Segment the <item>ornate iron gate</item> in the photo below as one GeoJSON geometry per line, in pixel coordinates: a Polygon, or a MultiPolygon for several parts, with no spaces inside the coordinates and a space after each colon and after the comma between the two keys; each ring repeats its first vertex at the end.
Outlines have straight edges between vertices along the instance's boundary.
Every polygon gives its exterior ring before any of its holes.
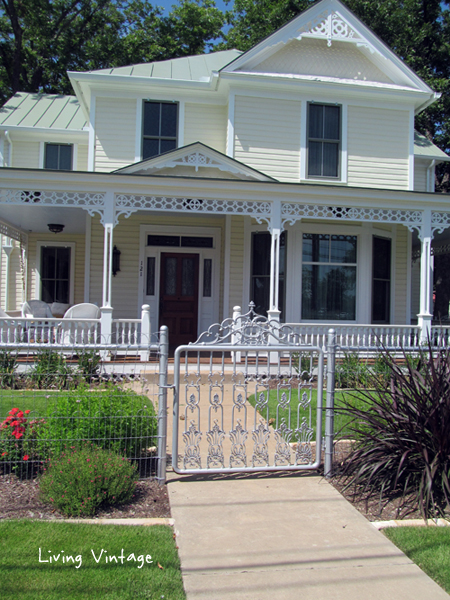
{"type": "MultiPolygon", "coordinates": [[[[322,348],[302,345],[300,337],[288,327],[254,314],[252,308],[249,313],[213,326],[193,344],[178,347],[175,351],[172,467],[178,473],[219,473],[318,469],[322,459],[322,449],[324,373],[324,352],[322,348]]],[[[332,448],[332,405],[329,404],[327,431],[332,448]]]]}

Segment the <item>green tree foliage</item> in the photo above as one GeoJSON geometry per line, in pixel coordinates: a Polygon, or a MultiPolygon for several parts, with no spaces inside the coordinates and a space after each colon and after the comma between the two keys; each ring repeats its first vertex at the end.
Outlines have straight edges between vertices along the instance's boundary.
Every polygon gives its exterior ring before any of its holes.
{"type": "MultiPolygon", "coordinates": [[[[421,113],[416,120],[416,128],[448,154],[450,154],[450,44],[450,6],[448,1],[431,0],[345,0],[345,4],[366,24],[435,91],[443,93],[440,100],[421,113]]],[[[310,0],[235,0],[232,10],[227,13],[227,20],[230,28],[221,47],[226,48],[235,48],[245,51],[272,33],[278,28],[315,3],[310,0]]],[[[439,166],[437,176],[437,189],[450,192],[450,167],[447,163],[439,166]]]]}
{"type": "Polygon", "coordinates": [[[0,0],[0,101],[4,101],[18,91],[53,93],[73,93],[66,71],[98,69],[171,58],[208,51],[213,41],[219,37],[224,23],[224,14],[216,8],[212,0],[180,0],[168,16],[163,16],[160,8],[155,8],[146,0],[0,0]]]}

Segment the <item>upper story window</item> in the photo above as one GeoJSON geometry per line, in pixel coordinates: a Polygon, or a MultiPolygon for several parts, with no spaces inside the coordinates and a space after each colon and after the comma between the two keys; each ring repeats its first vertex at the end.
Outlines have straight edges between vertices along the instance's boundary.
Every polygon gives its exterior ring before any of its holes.
{"type": "Polygon", "coordinates": [[[47,143],[45,147],[44,169],[67,170],[73,170],[73,146],[70,144],[63,144],[47,143]]]}
{"type": "Polygon", "coordinates": [[[176,103],[165,102],[145,101],[143,111],[143,134],[142,157],[144,159],[159,155],[165,152],[175,149],[177,145],[178,107],[176,103]]]}
{"type": "Polygon", "coordinates": [[[307,177],[339,178],[340,174],[340,161],[339,161],[341,141],[341,107],[334,105],[308,104],[308,137],[307,141],[308,151],[307,177]]]}

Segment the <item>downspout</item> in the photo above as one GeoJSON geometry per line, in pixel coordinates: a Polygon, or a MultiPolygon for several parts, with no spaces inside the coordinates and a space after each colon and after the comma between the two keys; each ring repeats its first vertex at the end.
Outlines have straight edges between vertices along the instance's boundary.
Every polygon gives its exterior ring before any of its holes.
{"type": "Polygon", "coordinates": [[[6,244],[3,245],[3,250],[6,255],[6,263],[5,286],[5,311],[8,311],[9,307],[10,283],[10,256],[13,250],[12,241],[9,239],[6,244]]]}

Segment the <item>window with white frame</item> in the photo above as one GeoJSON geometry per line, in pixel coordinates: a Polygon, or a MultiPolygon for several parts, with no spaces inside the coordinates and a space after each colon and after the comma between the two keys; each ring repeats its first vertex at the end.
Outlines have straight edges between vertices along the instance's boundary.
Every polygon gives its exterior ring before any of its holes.
{"type": "Polygon", "coordinates": [[[344,235],[314,234],[304,233],[302,248],[302,320],[356,320],[356,303],[357,237],[344,235]]]}
{"type": "Polygon", "coordinates": [[[70,144],[65,144],[47,143],[45,146],[44,167],[45,169],[66,170],[73,170],[73,146],[70,144]]]}
{"type": "Polygon", "coordinates": [[[143,107],[143,129],[142,158],[144,159],[159,155],[166,152],[177,148],[178,108],[178,103],[168,102],[145,101],[143,107]]]}
{"type": "Polygon", "coordinates": [[[308,107],[307,144],[307,176],[311,178],[339,178],[340,174],[341,125],[341,107],[337,105],[320,104],[310,103],[308,107]]]}

